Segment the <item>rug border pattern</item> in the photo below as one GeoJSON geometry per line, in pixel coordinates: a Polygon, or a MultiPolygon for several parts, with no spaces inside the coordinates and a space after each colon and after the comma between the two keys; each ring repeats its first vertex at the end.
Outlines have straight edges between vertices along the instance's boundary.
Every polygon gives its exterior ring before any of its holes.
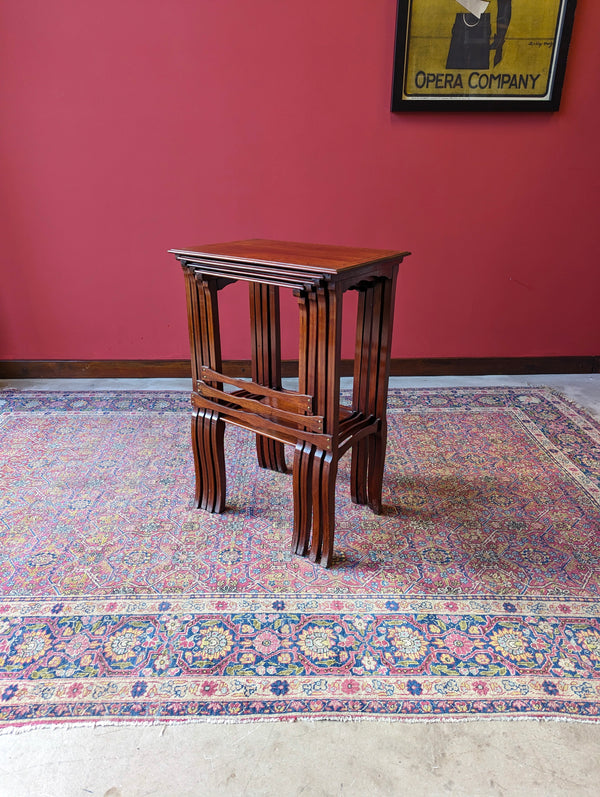
{"type": "MultiPolygon", "coordinates": [[[[0,676],[0,729],[46,724],[143,722],[284,720],[309,719],[392,719],[397,720],[542,718],[599,720],[600,712],[600,650],[591,676],[564,677],[554,680],[546,673],[489,677],[482,692],[481,676],[412,676],[408,674],[366,674],[358,678],[348,674],[294,676],[196,675],[174,678],[140,673],[113,675],[87,682],[85,678],[23,679],[0,676]]],[[[94,616],[109,612],[124,618],[193,615],[216,618],[234,613],[260,617],[278,610],[333,617],[341,615],[407,618],[451,613],[453,617],[481,614],[511,621],[519,617],[556,618],[597,628],[600,641],[600,603],[594,599],[494,597],[445,595],[394,599],[388,597],[279,594],[195,595],[165,594],[155,595],[13,597],[0,599],[0,619],[94,616]]],[[[456,406],[478,404],[483,412],[509,403],[527,432],[545,448],[595,504],[600,505],[600,481],[574,441],[567,457],[558,442],[551,409],[558,411],[582,443],[600,444],[600,423],[552,388],[487,387],[483,388],[405,388],[390,390],[390,413],[403,413],[426,405],[439,412],[439,395],[452,393],[456,406]]],[[[84,391],[0,391],[0,415],[8,413],[188,412],[189,402],[187,392],[121,391],[94,392],[84,391]]]]}

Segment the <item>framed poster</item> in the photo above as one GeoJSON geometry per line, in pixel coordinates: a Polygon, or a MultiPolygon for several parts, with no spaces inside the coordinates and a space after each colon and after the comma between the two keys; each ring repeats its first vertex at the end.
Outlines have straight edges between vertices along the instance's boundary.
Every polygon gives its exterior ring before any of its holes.
{"type": "Polygon", "coordinates": [[[577,0],[446,0],[398,0],[398,7],[392,100],[392,111],[419,110],[558,110],[568,50],[577,0]]]}

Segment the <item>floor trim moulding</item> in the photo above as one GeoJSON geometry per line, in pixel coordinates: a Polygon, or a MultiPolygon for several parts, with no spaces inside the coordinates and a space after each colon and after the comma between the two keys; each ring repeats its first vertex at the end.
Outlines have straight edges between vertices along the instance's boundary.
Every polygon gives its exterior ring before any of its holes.
{"type": "MultiPolygon", "coordinates": [[[[547,357],[521,357],[499,358],[492,357],[470,358],[461,358],[391,359],[391,376],[439,376],[495,374],[500,375],[568,373],[600,373],[600,356],[551,356],[547,357]]],[[[190,360],[0,360],[0,379],[129,378],[190,378],[190,360]]],[[[244,360],[226,360],[223,364],[223,372],[228,376],[251,377],[250,361],[244,360]]],[[[286,360],[282,364],[282,377],[293,377],[298,375],[298,361],[286,360]]],[[[352,376],[353,360],[343,360],[341,364],[341,376],[352,376]]]]}

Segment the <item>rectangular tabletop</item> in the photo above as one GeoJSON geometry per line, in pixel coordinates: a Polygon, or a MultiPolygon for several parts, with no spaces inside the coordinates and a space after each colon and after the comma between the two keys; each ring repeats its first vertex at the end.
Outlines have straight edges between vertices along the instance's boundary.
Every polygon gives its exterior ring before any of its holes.
{"type": "Polygon", "coordinates": [[[350,269],[390,261],[400,262],[409,252],[302,243],[297,243],[260,239],[252,239],[225,243],[196,246],[185,249],[174,249],[169,251],[177,256],[215,260],[222,260],[296,270],[317,271],[323,274],[335,275],[350,269]]]}

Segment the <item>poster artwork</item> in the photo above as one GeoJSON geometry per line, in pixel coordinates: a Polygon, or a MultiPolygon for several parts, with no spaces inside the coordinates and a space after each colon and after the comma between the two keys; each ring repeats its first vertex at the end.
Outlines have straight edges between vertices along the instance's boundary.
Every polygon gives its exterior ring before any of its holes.
{"type": "Polygon", "coordinates": [[[539,99],[549,99],[552,92],[567,0],[452,0],[408,0],[403,4],[406,17],[405,40],[400,43],[403,51],[402,100],[421,99],[539,99]]]}

